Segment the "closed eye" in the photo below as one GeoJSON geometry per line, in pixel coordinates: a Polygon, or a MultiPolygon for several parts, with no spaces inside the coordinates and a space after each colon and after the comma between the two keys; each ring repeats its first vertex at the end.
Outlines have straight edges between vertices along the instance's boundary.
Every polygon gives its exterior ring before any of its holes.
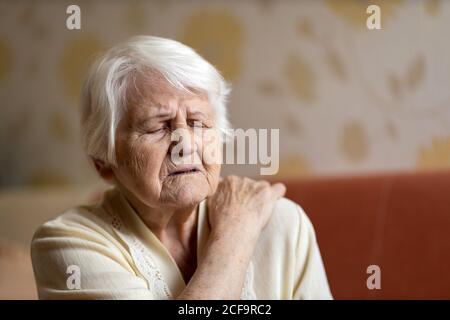
{"type": "Polygon", "coordinates": [[[196,128],[195,127],[201,128],[205,128],[208,127],[202,122],[197,120],[190,120],[192,121],[187,121],[189,122],[189,126],[196,128]]]}
{"type": "Polygon", "coordinates": [[[152,134],[162,132],[168,129],[169,127],[166,125],[162,126],[161,127],[154,130],[148,131],[149,134],[152,134]]]}

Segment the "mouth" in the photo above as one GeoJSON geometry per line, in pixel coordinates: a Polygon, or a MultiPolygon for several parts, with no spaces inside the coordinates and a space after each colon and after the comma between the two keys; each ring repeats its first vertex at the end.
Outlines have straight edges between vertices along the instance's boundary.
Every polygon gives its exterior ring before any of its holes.
{"type": "Polygon", "coordinates": [[[167,175],[171,177],[174,176],[178,176],[191,174],[195,174],[201,172],[198,168],[194,167],[190,167],[188,168],[184,168],[178,169],[168,174],[170,175],[167,175]]]}

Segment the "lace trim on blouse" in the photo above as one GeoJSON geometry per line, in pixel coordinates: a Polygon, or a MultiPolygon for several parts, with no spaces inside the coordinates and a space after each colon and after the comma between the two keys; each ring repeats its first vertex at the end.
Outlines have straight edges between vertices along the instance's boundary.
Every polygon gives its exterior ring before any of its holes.
{"type": "MultiPolygon", "coordinates": [[[[135,262],[138,269],[147,282],[148,285],[151,289],[156,299],[164,300],[174,298],[169,289],[166,282],[163,277],[162,273],[158,269],[150,252],[140,240],[128,230],[118,215],[110,210],[103,208],[102,212],[103,212],[102,216],[109,224],[123,239],[128,245],[133,259],[135,262]]],[[[256,299],[252,286],[253,276],[253,266],[251,262],[246,272],[244,283],[240,296],[241,300],[251,300],[256,299]]]]}

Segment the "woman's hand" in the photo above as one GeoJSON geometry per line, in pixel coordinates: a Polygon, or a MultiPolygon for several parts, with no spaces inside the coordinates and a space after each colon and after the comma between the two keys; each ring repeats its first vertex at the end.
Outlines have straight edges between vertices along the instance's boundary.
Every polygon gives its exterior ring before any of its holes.
{"type": "Polygon", "coordinates": [[[245,235],[256,241],[262,230],[266,225],[270,218],[277,200],[284,196],[286,189],[283,184],[277,183],[272,185],[268,182],[262,180],[258,181],[248,178],[231,175],[221,179],[220,183],[214,195],[208,199],[208,204],[209,218],[212,232],[221,235],[227,234],[232,236],[245,235]]]}
{"type": "Polygon", "coordinates": [[[220,181],[219,185],[214,195],[210,197],[207,201],[211,231],[203,256],[199,259],[197,269],[187,286],[177,299],[239,299],[244,281],[246,272],[259,236],[270,218],[274,208],[275,202],[285,194],[286,187],[280,183],[272,185],[265,181],[256,181],[248,178],[235,176],[228,176],[220,181]]]}

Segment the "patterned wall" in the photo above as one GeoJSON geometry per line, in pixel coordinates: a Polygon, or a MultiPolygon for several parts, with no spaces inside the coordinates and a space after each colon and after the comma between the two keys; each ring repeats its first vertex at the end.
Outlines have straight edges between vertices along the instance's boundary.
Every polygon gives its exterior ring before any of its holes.
{"type": "MultiPolygon", "coordinates": [[[[64,184],[79,184],[97,179],[79,147],[78,104],[79,88],[92,55],[134,34],[149,34],[178,39],[195,48],[217,67],[233,85],[230,107],[231,121],[236,128],[280,128],[281,176],[339,174],[394,170],[418,170],[450,167],[450,19],[450,0],[409,1],[403,0],[368,1],[350,0],[271,1],[267,0],[239,1],[189,1],[175,0],[141,1],[56,1],[0,1],[0,93],[2,102],[0,112],[0,186],[64,184]],[[377,4],[381,7],[383,29],[370,31],[365,26],[367,4],[377,4]],[[68,31],[65,26],[66,7],[74,2],[81,7],[81,30],[68,31]]],[[[253,175],[256,171],[253,166],[239,166],[224,171],[253,175]]]]}

